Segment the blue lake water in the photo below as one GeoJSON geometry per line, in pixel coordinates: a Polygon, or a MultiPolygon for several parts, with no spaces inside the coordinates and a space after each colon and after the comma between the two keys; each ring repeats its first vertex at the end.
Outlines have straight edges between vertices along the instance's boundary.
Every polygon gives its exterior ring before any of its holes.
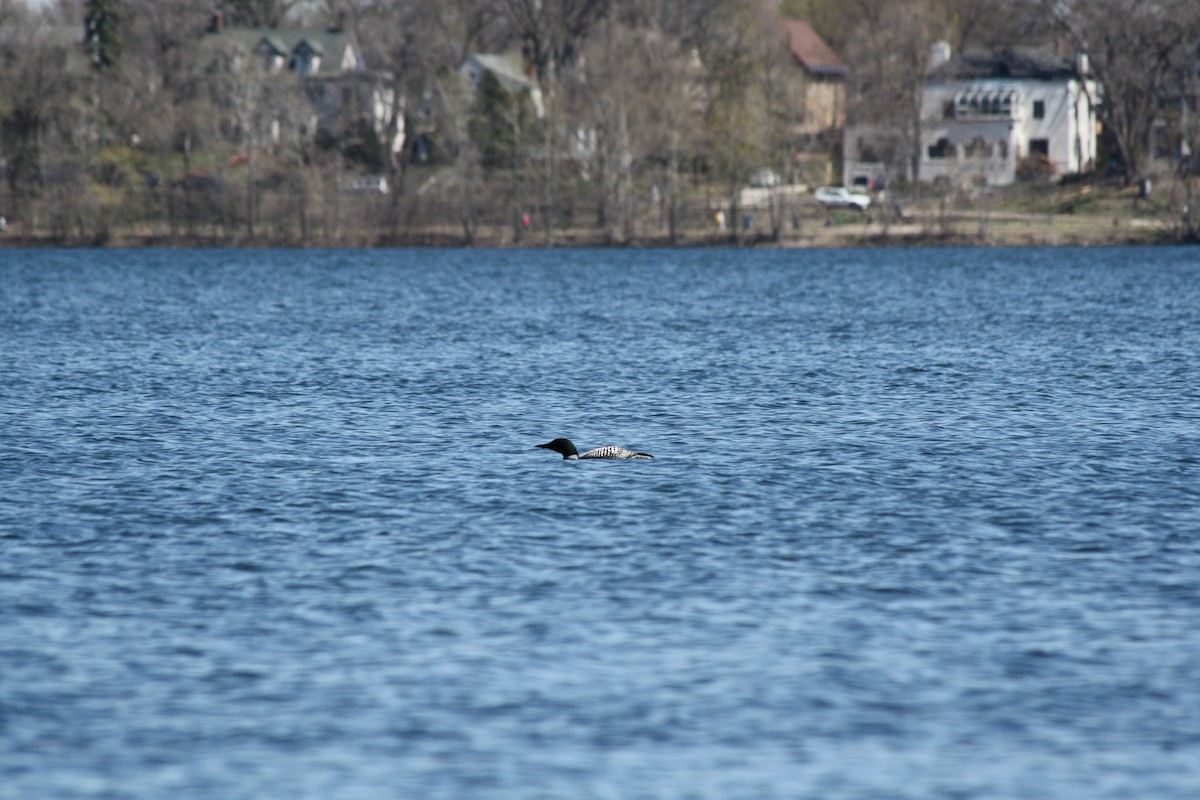
{"type": "Polygon", "coordinates": [[[0,798],[587,800],[1200,798],[1200,250],[1126,249],[747,250],[0,251],[0,798]],[[567,461],[534,445],[564,435],[583,448],[614,443],[656,454],[656,461],[567,461]]]}

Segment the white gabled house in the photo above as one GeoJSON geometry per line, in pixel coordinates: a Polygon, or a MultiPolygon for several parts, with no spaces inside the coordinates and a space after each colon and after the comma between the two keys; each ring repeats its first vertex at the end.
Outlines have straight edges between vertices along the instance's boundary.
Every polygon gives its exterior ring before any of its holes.
{"type": "MultiPolygon", "coordinates": [[[[1097,119],[1093,103],[1097,98],[1095,82],[1079,77],[1087,72],[1086,57],[1072,59],[1042,48],[1015,48],[1000,50],[968,50],[952,58],[945,42],[935,46],[930,73],[923,88],[919,175],[921,181],[946,180],[956,184],[1008,185],[1022,177],[1048,176],[1078,173],[1091,169],[1095,163],[1097,119]]],[[[872,158],[869,129],[850,130],[847,134],[844,173],[848,185],[883,186],[888,166],[872,158]]],[[[911,160],[893,167],[890,176],[911,178],[911,160]]]]}
{"type": "MultiPolygon", "coordinates": [[[[388,73],[368,69],[352,36],[340,23],[327,28],[299,29],[267,29],[226,27],[219,13],[214,16],[206,37],[206,46],[220,64],[218,69],[239,72],[265,84],[273,80],[285,80],[289,74],[300,81],[317,127],[337,136],[361,125],[374,131],[391,153],[399,153],[404,143],[403,116],[396,113],[397,99],[388,73]]],[[[280,125],[276,121],[272,127],[272,138],[278,138],[280,125]]]]}
{"type": "Polygon", "coordinates": [[[525,63],[522,55],[517,52],[495,54],[476,53],[469,55],[459,68],[459,72],[467,81],[472,92],[477,92],[480,81],[485,73],[492,73],[506,91],[514,95],[527,92],[537,118],[542,119],[545,114],[544,102],[538,83],[525,63]]]}

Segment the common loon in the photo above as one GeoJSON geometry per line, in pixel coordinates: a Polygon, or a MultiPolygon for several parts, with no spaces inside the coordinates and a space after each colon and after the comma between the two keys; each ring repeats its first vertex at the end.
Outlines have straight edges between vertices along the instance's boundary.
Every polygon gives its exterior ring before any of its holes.
{"type": "Polygon", "coordinates": [[[618,446],[604,446],[592,449],[580,454],[573,443],[568,438],[559,438],[544,444],[537,445],[536,448],[548,449],[562,454],[563,458],[568,460],[585,459],[654,459],[653,455],[647,453],[637,452],[618,446]]]}

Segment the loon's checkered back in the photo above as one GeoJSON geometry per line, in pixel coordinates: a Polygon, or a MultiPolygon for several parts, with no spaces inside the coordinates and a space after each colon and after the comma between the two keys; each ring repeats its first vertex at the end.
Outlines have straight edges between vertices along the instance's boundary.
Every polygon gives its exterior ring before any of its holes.
{"type": "Polygon", "coordinates": [[[570,439],[559,438],[547,443],[538,445],[537,448],[548,449],[560,453],[564,459],[572,460],[577,459],[653,459],[654,455],[635,451],[619,446],[604,446],[592,449],[580,454],[570,439]]]}

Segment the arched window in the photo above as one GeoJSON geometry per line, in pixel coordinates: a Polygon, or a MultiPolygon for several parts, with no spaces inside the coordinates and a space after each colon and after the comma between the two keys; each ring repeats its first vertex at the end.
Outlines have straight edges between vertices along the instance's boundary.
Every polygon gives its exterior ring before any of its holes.
{"type": "Polygon", "coordinates": [[[976,136],[966,147],[965,153],[967,158],[980,159],[985,159],[990,157],[992,153],[992,146],[980,136],[976,136]]]}
{"type": "Polygon", "coordinates": [[[928,155],[930,159],[945,159],[957,157],[957,149],[955,145],[950,142],[948,138],[942,136],[935,144],[928,146],[928,155]]]}

